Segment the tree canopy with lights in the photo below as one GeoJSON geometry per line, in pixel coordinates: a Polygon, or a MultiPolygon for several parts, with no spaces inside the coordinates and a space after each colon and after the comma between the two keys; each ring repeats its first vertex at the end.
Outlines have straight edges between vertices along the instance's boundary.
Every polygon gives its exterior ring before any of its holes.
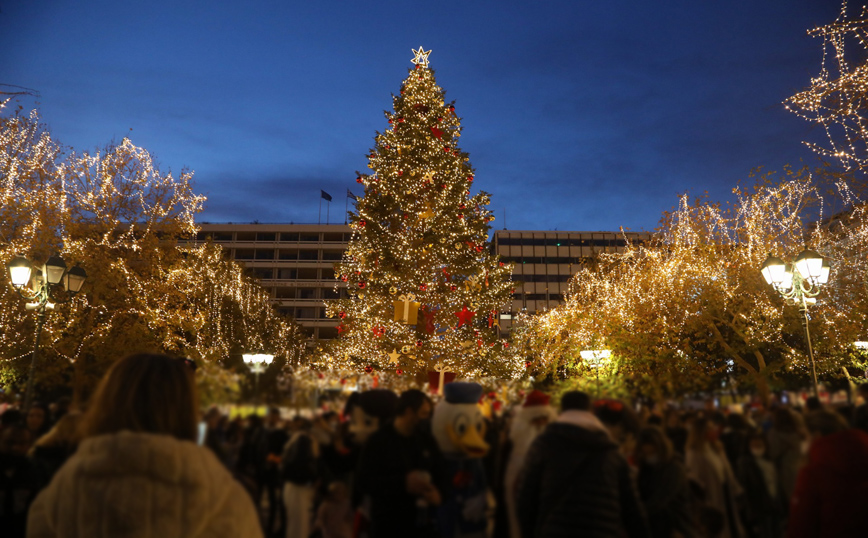
{"type": "MultiPolygon", "coordinates": [[[[40,123],[35,113],[0,117],[0,262],[4,265],[19,253],[40,264],[55,253],[85,268],[89,277],[82,292],[47,316],[42,342],[36,386],[46,388],[70,384],[86,392],[113,361],[130,352],[149,350],[188,356],[201,364],[197,377],[207,400],[219,400],[238,381],[223,365],[226,359],[247,349],[267,349],[283,360],[296,359],[301,336],[296,325],[278,316],[269,303],[268,293],[243,273],[243,268],[225,259],[218,245],[185,245],[180,239],[196,236],[195,218],[205,199],[192,191],[190,171],[176,175],[160,172],[150,154],[127,139],[98,151],[78,153],[63,148],[40,123]]],[[[9,389],[22,386],[33,345],[34,316],[24,310],[24,301],[8,283],[0,287],[0,383],[9,389]]]]}
{"type": "Polygon", "coordinates": [[[500,309],[509,301],[511,290],[511,266],[501,263],[488,247],[489,223],[495,219],[487,207],[491,199],[484,191],[471,196],[474,173],[467,154],[458,147],[462,126],[453,103],[447,103],[427,60],[430,52],[419,48],[412,62],[416,63],[393,100],[394,110],[385,113],[389,128],[375,137],[376,144],[368,156],[371,174],[359,174],[357,181],[364,186],[364,196],[358,198],[349,221],[354,232],[342,262],[336,266],[336,276],[348,285],[349,297],[332,303],[327,312],[338,321],[339,338],[333,349],[334,361],[360,368],[418,373],[443,369],[465,375],[490,373],[510,375],[516,366],[498,337],[500,309]]]}
{"type": "Polygon", "coordinates": [[[783,179],[769,174],[752,187],[734,189],[736,202],[730,206],[684,196],[675,210],[665,215],[652,243],[631,245],[622,253],[602,255],[596,266],[581,271],[572,279],[566,304],[529,321],[521,347],[534,356],[535,372],[555,378],[592,377],[596,374],[580,356],[582,349],[611,349],[613,358],[607,373],[616,373],[623,388],[631,393],[663,397],[718,388],[728,378],[766,398],[772,388],[803,386],[811,369],[796,307],[785,305],[759,273],[769,252],[790,260],[808,245],[832,260],[832,279],[810,311],[818,371],[825,380],[849,375],[844,367],[851,363],[854,340],[860,340],[868,314],[865,293],[868,230],[864,187],[848,176],[789,171],[783,179]]]}
{"type": "Polygon", "coordinates": [[[820,73],[810,80],[811,86],[784,101],[787,108],[809,121],[823,127],[830,144],[825,147],[817,144],[806,142],[817,154],[837,160],[847,169],[868,170],[868,62],[865,58],[868,51],[868,7],[863,6],[859,16],[854,18],[849,16],[847,2],[843,1],[839,17],[832,23],[809,30],[809,35],[823,39],[823,54],[820,73]]]}

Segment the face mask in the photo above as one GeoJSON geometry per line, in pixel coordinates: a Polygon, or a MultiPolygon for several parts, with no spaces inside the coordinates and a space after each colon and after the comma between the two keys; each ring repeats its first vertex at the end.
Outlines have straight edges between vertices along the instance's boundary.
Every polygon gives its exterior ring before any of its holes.
{"type": "Polygon", "coordinates": [[[753,455],[757,458],[761,458],[763,457],[765,453],[765,449],[763,448],[751,448],[750,450],[753,455]]]}

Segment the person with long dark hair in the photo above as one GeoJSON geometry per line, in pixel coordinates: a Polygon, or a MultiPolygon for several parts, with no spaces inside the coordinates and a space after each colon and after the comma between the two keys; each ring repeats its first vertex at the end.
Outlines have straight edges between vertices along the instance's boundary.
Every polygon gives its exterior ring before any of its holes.
{"type": "Polygon", "coordinates": [[[134,354],[121,359],[112,365],[100,383],[82,420],[80,432],[82,439],[75,454],[67,461],[33,503],[29,512],[27,537],[104,537],[127,536],[165,538],[169,536],[206,537],[262,537],[262,531],[257,513],[249,497],[210,450],[197,444],[198,406],[192,365],[186,360],[155,354],[134,354]]]}

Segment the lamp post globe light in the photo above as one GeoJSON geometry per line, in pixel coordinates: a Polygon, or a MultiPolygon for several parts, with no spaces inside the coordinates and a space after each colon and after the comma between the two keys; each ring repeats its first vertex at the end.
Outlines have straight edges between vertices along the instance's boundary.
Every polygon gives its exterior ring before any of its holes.
{"type": "Polygon", "coordinates": [[[815,364],[809,328],[808,305],[816,303],[816,297],[829,279],[831,268],[830,261],[814,250],[806,249],[800,253],[792,264],[788,264],[770,253],[763,265],[761,271],[766,281],[770,285],[789,303],[798,306],[802,315],[801,319],[805,334],[812,372],[814,393],[819,398],[818,384],[815,364]]]}
{"type": "Polygon", "coordinates": [[[611,350],[604,349],[600,350],[584,350],[580,351],[580,356],[588,365],[588,366],[596,370],[596,398],[600,399],[600,389],[599,372],[611,356],[611,350]]]}
{"type": "Polygon", "coordinates": [[[268,367],[272,362],[275,355],[263,353],[245,353],[241,355],[246,366],[247,365],[251,372],[255,374],[256,384],[255,390],[256,394],[257,404],[259,403],[259,377],[268,367]]]}
{"type": "Polygon", "coordinates": [[[65,260],[58,256],[51,256],[39,270],[33,271],[33,264],[26,258],[22,256],[16,256],[7,266],[11,282],[16,292],[28,301],[24,308],[29,311],[37,311],[37,320],[35,338],[25,396],[24,413],[28,411],[32,403],[33,387],[36,367],[40,346],[41,334],[46,315],[46,310],[54,310],[55,302],[59,302],[53,294],[61,283],[68,295],[67,300],[80,291],[87,277],[86,271],[77,265],[68,270],[65,260]],[[28,289],[27,284],[32,284],[28,289]]]}

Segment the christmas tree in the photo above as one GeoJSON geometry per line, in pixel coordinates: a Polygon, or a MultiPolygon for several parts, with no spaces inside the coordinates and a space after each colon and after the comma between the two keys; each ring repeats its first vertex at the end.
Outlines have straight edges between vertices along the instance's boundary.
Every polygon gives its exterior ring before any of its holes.
{"type": "Polygon", "coordinates": [[[329,304],[328,313],[340,322],[332,360],[366,369],[417,374],[434,371],[447,371],[462,375],[508,375],[515,370],[515,360],[509,358],[508,344],[499,340],[499,311],[511,300],[511,267],[499,261],[487,246],[489,224],[495,218],[487,208],[491,197],[483,191],[471,196],[474,173],[467,156],[457,145],[462,129],[453,103],[444,103],[445,92],[437,85],[433,71],[428,66],[428,52],[420,48],[412,61],[415,65],[401,86],[400,95],[393,96],[394,112],[385,112],[390,127],[375,137],[376,145],[369,153],[369,166],[373,173],[358,175],[357,182],[364,186],[364,196],[356,199],[355,210],[349,216],[354,233],[341,263],[336,266],[336,276],[348,284],[348,297],[329,304]]]}

